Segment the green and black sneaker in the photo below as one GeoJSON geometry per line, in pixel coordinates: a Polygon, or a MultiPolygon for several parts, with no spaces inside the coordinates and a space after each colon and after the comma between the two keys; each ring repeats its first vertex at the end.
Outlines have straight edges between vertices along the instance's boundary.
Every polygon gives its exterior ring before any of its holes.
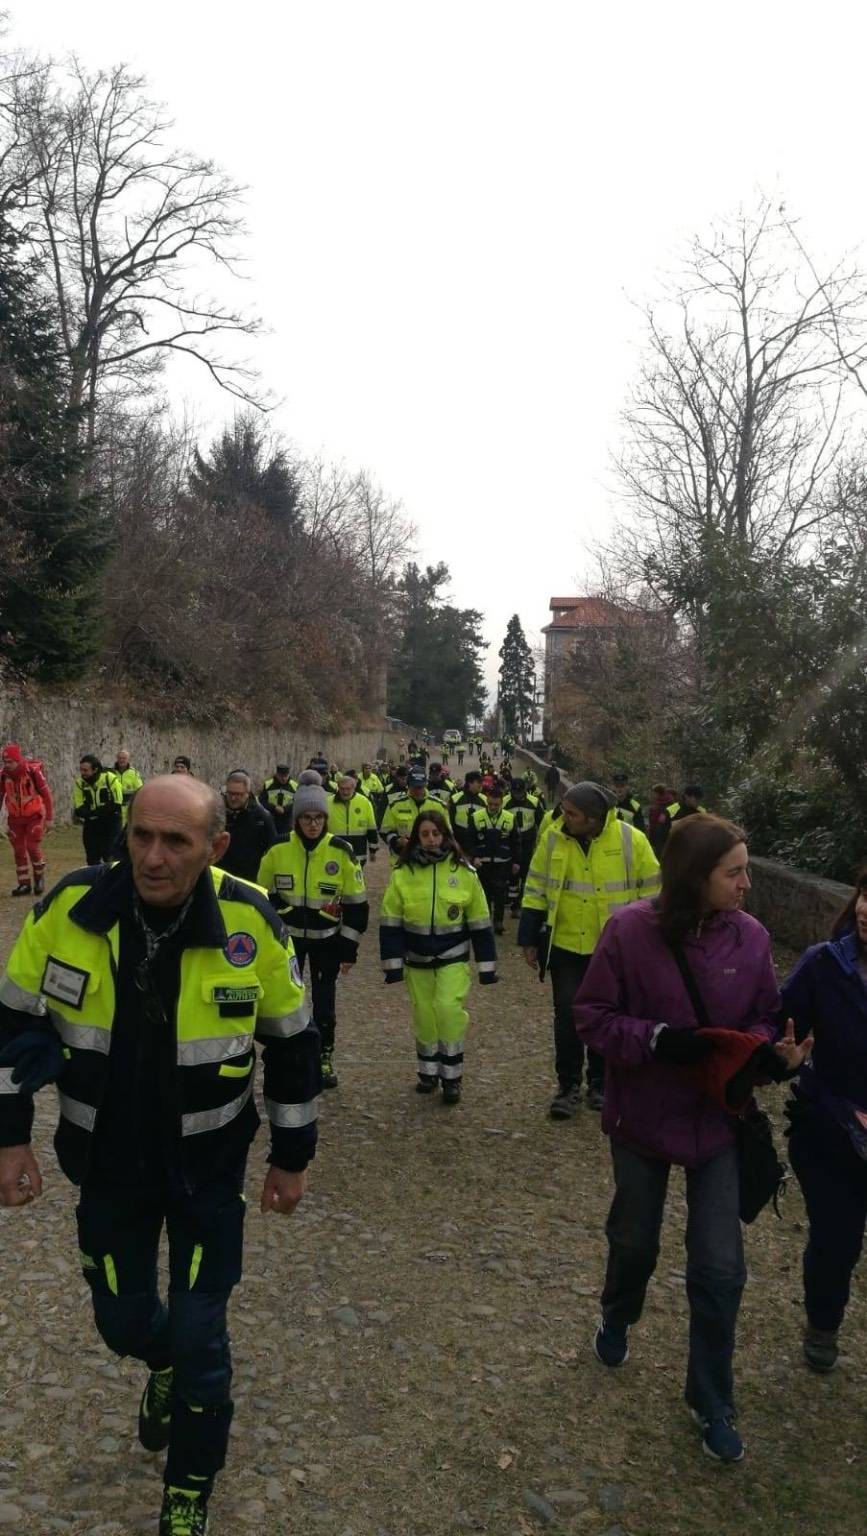
{"type": "Polygon", "coordinates": [[[165,1489],[159,1525],[159,1536],[206,1536],[208,1528],[207,1499],[203,1493],[167,1485],[165,1489]]]}
{"type": "Polygon", "coordinates": [[[140,1442],[147,1450],[156,1452],[165,1449],[169,1443],[171,1423],[171,1406],[173,1375],[172,1367],[151,1373],[143,1394],[139,1412],[138,1435],[140,1442]]]}
{"type": "Polygon", "coordinates": [[[327,1048],[321,1052],[321,1067],[322,1085],[324,1089],[332,1089],[338,1087],[338,1078],[333,1063],[333,1049],[327,1048]]]}

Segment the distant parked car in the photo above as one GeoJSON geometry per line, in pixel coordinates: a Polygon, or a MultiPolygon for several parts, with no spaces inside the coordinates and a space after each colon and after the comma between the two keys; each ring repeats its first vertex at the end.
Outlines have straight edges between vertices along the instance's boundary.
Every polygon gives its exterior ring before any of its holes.
{"type": "Polygon", "coordinates": [[[458,743],[463,739],[462,734],[460,731],[453,729],[444,730],[443,737],[443,741],[451,743],[458,743]]]}

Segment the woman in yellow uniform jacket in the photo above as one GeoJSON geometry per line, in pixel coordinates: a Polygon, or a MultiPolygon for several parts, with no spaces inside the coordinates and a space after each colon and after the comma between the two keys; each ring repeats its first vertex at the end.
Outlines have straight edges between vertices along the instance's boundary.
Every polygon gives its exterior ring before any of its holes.
{"type": "Polygon", "coordinates": [[[486,897],[476,871],[466,863],[442,812],[425,809],[414,822],[382,900],[380,923],[380,952],[386,983],[405,980],[411,999],[417,1058],[417,1092],[433,1094],[441,1082],[444,1103],[455,1104],[460,1098],[463,1069],[464,1041],[468,1018],[464,1005],[470,984],[469,952],[471,943],[481,984],[496,982],[496,949],[486,897]]]}

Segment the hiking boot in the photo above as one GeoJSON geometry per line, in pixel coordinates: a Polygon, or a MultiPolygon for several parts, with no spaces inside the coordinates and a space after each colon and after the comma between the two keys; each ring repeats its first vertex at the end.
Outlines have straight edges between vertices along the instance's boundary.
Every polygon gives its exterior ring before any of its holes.
{"type": "Polygon", "coordinates": [[[20,897],[29,896],[32,894],[30,881],[22,881],[9,893],[13,897],[20,897]]]}
{"type": "Polygon", "coordinates": [[[159,1536],[206,1536],[208,1528],[207,1499],[203,1493],[179,1488],[169,1485],[165,1488],[159,1524],[159,1536]]]}
{"type": "Polygon", "coordinates": [[[149,1451],[160,1451],[168,1446],[170,1436],[173,1369],[170,1367],[150,1374],[142,1397],[139,1411],[138,1436],[141,1444],[149,1451]]]}
{"type": "Polygon", "coordinates": [[[744,1446],[742,1440],[734,1424],[733,1416],[730,1414],[707,1420],[694,1409],[690,1408],[691,1417],[701,1427],[703,1447],[706,1454],[721,1463],[736,1463],[744,1458],[744,1446]]]}
{"type": "Polygon", "coordinates": [[[804,1329],[803,1342],[803,1353],[806,1364],[813,1370],[820,1373],[828,1373],[835,1367],[838,1357],[838,1330],[822,1330],[807,1323],[804,1329]]]}
{"type": "Polygon", "coordinates": [[[628,1327],[618,1328],[602,1320],[597,1329],[593,1342],[593,1348],[597,1359],[605,1366],[612,1369],[622,1366],[629,1359],[628,1327]]]}
{"type": "Polygon", "coordinates": [[[338,1085],[338,1078],[333,1063],[333,1049],[324,1049],[321,1054],[321,1072],[323,1089],[335,1089],[338,1085]]]}
{"type": "Polygon", "coordinates": [[[45,886],[44,877],[40,875],[35,877],[33,887],[34,894],[38,896],[44,894],[45,886]]]}
{"type": "Polygon", "coordinates": [[[604,1093],[601,1085],[591,1083],[588,1087],[587,1092],[587,1104],[590,1109],[597,1112],[601,1112],[604,1101],[604,1093]]]}
{"type": "Polygon", "coordinates": [[[419,1076],[414,1087],[417,1094],[428,1095],[434,1094],[438,1091],[439,1083],[437,1077],[429,1076],[419,1076]]]}
{"type": "Polygon", "coordinates": [[[553,1119],[564,1120],[573,1118],[580,1103],[580,1087],[577,1083],[567,1087],[561,1085],[557,1094],[550,1104],[549,1115],[553,1119]]]}
{"type": "Polygon", "coordinates": [[[455,1104],[460,1101],[461,1093],[461,1080],[445,1079],[441,1082],[443,1103],[448,1104],[455,1104]]]}

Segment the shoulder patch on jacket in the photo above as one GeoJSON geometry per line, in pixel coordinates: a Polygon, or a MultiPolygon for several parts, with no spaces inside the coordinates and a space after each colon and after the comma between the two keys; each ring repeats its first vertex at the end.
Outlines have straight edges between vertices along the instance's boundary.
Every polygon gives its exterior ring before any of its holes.
{"type": "Polygon", "coordinates": [[[345,839],[338,836],[333,836],[331,840],[330,847],[338,849],[350,857],[352,862],[356,864],[357,860],[354,851],[350,843],[345,839]]]}
{"type": "Polygon", "coordinates": [[[62,876],[52,888],[33,907],[34,921],[38,921],[48,910],[52,902],[61,891],[73,886],[78,886],[88,889],[96,885],[110,866],[106,865],[94,865],[81,867],[62,876]]]}
{"type": "Polygon", "coordinates": [[[224,872],[224,877],[216,894],[218,901],[230,900],[242,902],[253,906],[265,920],[280,943],[285,947],[287,943],[287,932],[281,919],[270,903],[266,895],[256,885],[224,872]]]}

